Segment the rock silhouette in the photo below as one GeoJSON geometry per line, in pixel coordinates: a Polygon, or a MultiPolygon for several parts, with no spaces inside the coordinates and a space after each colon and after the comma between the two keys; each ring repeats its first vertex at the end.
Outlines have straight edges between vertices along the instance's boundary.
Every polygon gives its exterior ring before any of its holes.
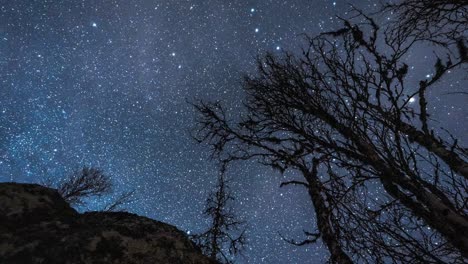
{"type": "Polygon", "coordinates": [[[66,263],[70,264],[77,263],[167,263],[175,264],[179,263],[204,264],[217,263],[202,254],[200,250],[188,239],[184,232],[171,225],[133,214],[122,212],[89,212],[81,214],[76,211],[67,204],[56,190],[34,184],[0,183],[0,263],[66,263]]]}

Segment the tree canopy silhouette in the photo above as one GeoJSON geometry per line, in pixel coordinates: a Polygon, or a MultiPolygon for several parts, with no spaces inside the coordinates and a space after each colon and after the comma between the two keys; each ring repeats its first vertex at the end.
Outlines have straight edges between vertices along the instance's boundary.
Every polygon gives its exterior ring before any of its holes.
{"type": "MultiPolygon", "coordinates": [[[[305,245],[321,239],[328,248],[332,263],[380,263],[391,261],[398,263],[462,263],[464,257],[468,257],[468,218],[467,214],[468,192],[468,152],[447,131],[433,127],[427,105],[426,92],[434,87],[450,71],[462,70],[467,61],[466,39],[458,33],[459,25],[450,19],[442,19],[447,23],[441,30],[439,21],[432,22],[433,16],[416,16],[421,25],[429,25],[434,32],[429,34],[420,26],[407,28],[395,23],[383,28],[371,17],[355,9],[353,19],[342,19],[344,25],[341,29],[306,38],[307,44],[300,53],[267,54],[258,58],[256,74],[245,76],[243,83],[245,112],[236,119],[228,120],[226,110],[217,102],[198,102],[195,106],[199,114],[195,136],[198,140],[211,146],[213,157],[224,163],[240,160],[256,159],[261,163],[281,171],[294,170],[302,174],[304,181],[287,181],[281,186],[294,185],[306,187],[313,204],[317,226],[317,232],[305,232],[307,239],[301,242],[285,239],[297,245],[305,245]],[[407,57],[414,47],[427,41],[440,44],[433,53],[444,51],[444,58],[435,57],[431,76],[420,81],[416,89],[408,76],[410,66],[407,57]]],[[[407,1],[407,6],[386,6],[403,17],[415,1],[407,1]]],[[[451,11],[454,16],[466,9],[466,0],[451,11]]]]}
{"type": "MultiPolygon", "coordinates": [[[[57,189],[58,193],[69,203],[73,206],[86,204],[86,199],[100,197],[107,195],[109,195],[114,192],[114,185],[110,177],[101,170],[97,168],[84,166],[83,168],[73,171],[68,177],[64,178],[59,182],[55,183],[50,179],[43,183],[46,186],[57,189]]],[[[123,210],[122,206],[133,201],[134,190],[122,192],[114,197],[110,202],[105,205],[102,211],[118,211],[123,210]]]]}
{"type": "Polygon", "coordinates": [[[60,195],[69,203],[73,205],[78,204],[83,204],[83,199],[93,196],[101,196],[110,193],[112,189],[112,183],[109,177],[100,170],[96,168],[88,167],[84,167],[80,170],[74,171],[70,176],[60,183],[57,189],[60,195]]]}

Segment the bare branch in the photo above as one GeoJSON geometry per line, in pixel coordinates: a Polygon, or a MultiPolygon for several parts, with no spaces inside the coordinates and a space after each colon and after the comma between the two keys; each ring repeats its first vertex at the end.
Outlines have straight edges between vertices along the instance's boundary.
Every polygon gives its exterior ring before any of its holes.
{"type": "Polygon", "coordinates": [[[78,205],[83,203],[83,199],[93,196],[101,196],[109,193],[112,189],[112,183],[109,177],[104,174],[101,170],[95,168],[85,167],[80,170],[74,172],[64,181],[60,183],[57,189],[58,191],[66,201],[73,205],[73,204],[78,205]]]}

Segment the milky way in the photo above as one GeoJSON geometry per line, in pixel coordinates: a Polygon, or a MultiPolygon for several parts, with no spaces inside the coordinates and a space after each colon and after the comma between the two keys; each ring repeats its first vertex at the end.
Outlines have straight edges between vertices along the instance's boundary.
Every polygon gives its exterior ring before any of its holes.
{"type": "MultiPolygon", "coordinates": [[[[187,101],[198,99],[221,101],[236,110],[242,97],[240,85],[241,76],[254,70],[255,55],[268,51],[280,52],[301,46],[301,33],[316,34],[324,30],[336,29],[340,24],[335,15],[344,15],[349,8],[344,1],[289,1],[285,0],[183,1],[128,0],[124,1],[62,1],[0,0],[0,181],[42,182],[47,179],[58,180],[71,171],[85,165],[102,168],[115,181],[116,193],[136,189],[135,200],[126,207],[129,211],[172,224],[187,232],[199,232],[209,223],[201,214],[206,196],[214,185],[218,166],[210,160],[207,148],[195,143],[189,135],[194,123],[195,112],[187,101]]],[[[321,244],[304,247],[294,247],[281,240],[279,233],[301,240],[302,230],[313,230],[313,212],[306,192],[297,188],[279,189],[279,185],[288,175],[282,176],[253,162],[244,162],[232,166],[229,173],[233,178],[233,188],[237,196],[235,209],[248,223],[249,246],[239,263],[287,263],[322,262],[328,257],[321,244]]],[[[467,84],[461,77],[442,83],[440,91],[431,91],[429,95],[434,119],[449,120],[447,128],[461,139],[468,134],[466,125],[468,113],[462,107],[467,97],[445,95],[467,84]]],[[[414,62],[410,74],[419,79],[433,70],[424,66],[434,59],[421,51],[412,52],[414,62]]],[[[84,210],[99,210],[111,197],[92,200],[84,210]]],[[[367,10],[374,9],[374,1],[350,1],[367,10]]]]}

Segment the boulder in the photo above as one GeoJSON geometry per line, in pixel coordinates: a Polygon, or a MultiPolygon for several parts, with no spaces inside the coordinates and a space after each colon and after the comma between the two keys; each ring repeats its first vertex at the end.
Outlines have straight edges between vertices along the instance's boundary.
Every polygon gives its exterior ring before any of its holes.
{"type": "Polygon", "coordinates": [[[0,183],[0,263],[10,264],[27,263],[67,264],[82,263],[114,263],[131,264],[135,263],[202,264],[212,264],[217,263],[202,254],[200,250],[189,240],[185,233],[168,224],[137,215],[124,212],[89,212],[81,214],[76,211],[65,202],[56,190],[34,184],[0,183]]]}

